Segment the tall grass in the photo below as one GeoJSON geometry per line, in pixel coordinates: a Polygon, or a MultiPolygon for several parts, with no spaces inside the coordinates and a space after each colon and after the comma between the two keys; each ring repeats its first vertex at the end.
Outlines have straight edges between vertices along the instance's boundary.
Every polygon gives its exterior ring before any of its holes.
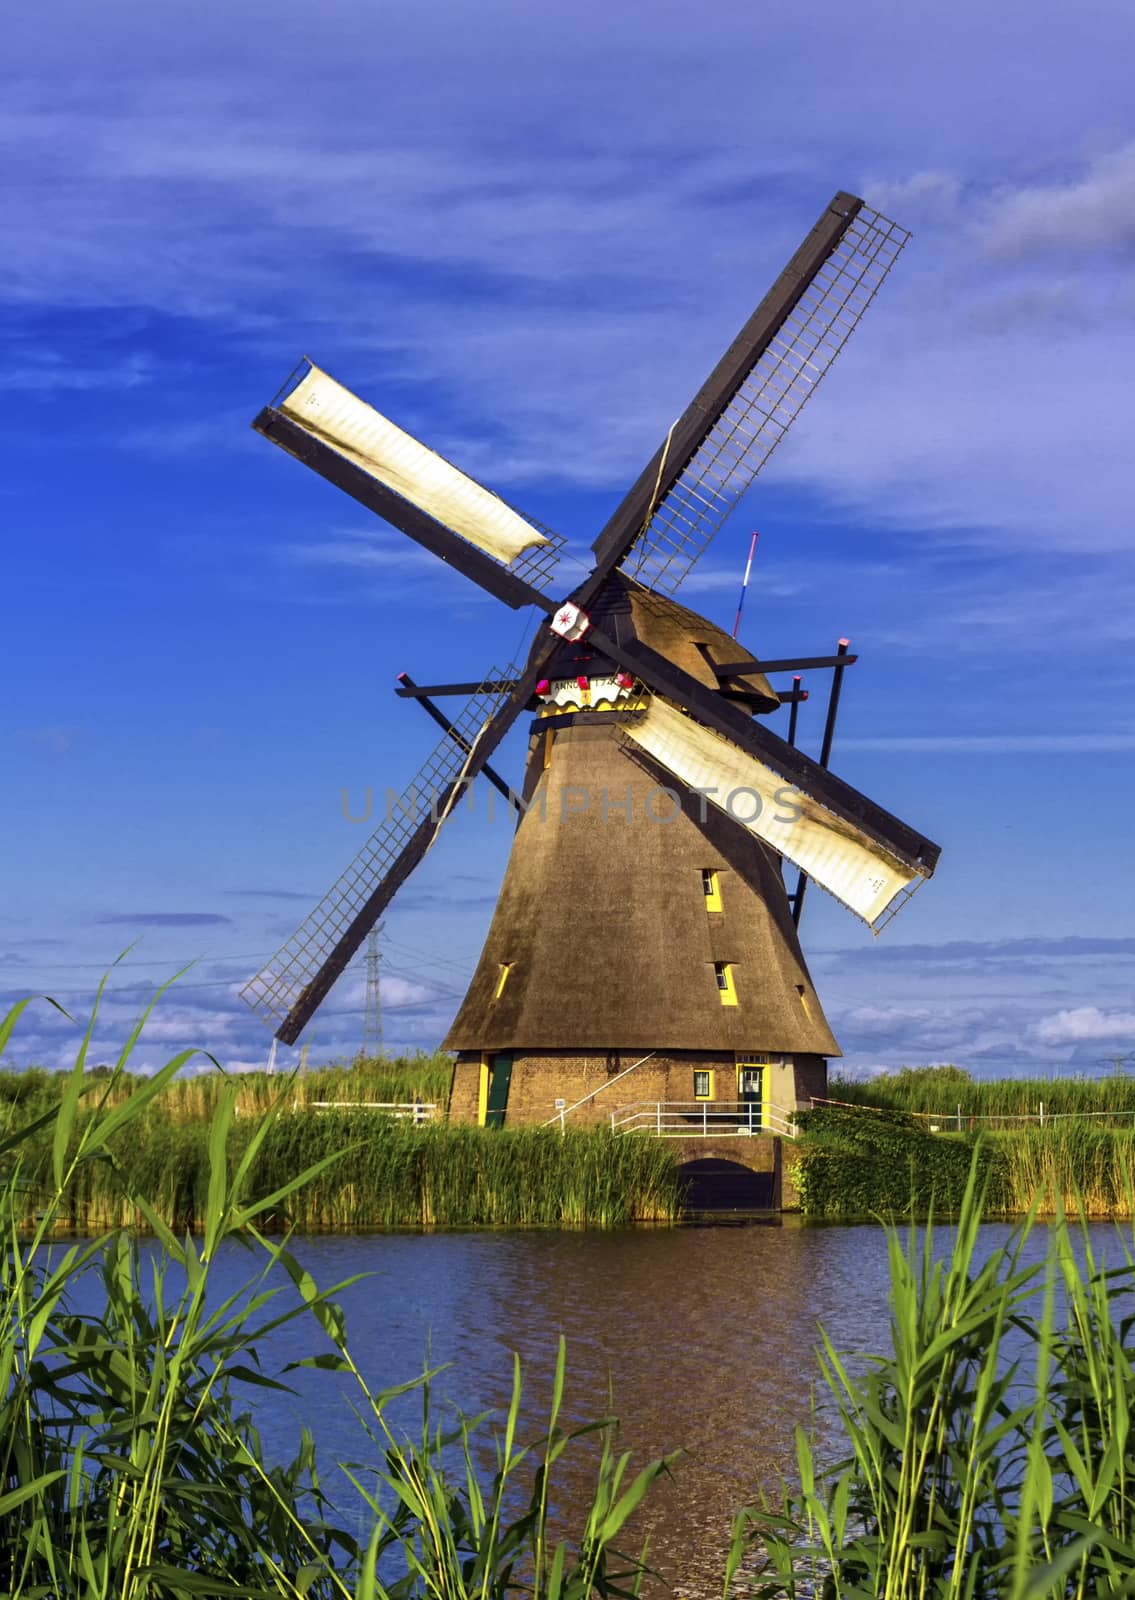
{"type": "Polygon", "coordinates": [[[931,1113],[946,1120],[957,1117],[959,1106],[963,1118],[1036,1117],[1042,1104],[1047,1118],[1073,1114],[1101,1116],[1112,1114],[1119,1126],[1135,1126],[1135,1076],[1124,1075],[1088,1080],[1049,1078],[978,1080],[956,1066],[905,1069],[895,1074],[883,1074],[866,1082],[833,1076],[828,1093],[833,1100],[898,1111],[931,1113]]]}
{"type": "MultiPolygon", "coordinates": [[[[254,1192],[251,1177],[275,1125],[269,1116],[235,1136],[235,1089],[222,1092],[206,1141],[201,1237],[177,1237],[153,1202],[157,1157],[144,1180],[121,1159],[192,1052],[182,1052],[148,1081],[127,1076],[141,1021],[109,1074],[93,1083],[85,1070],[94,1015],[71,1072],[47,1110],[0,1133],[0,1593],[21,1600],[185,1600],[198,1595],[327,1600],[505,1600],[523,1579],[534,1600],[601,1600],[638,1591],[642,1559],[617,1556],[613,1544],[666,1462],[654,1462],[631,1480],[602,1423],[593,1500],[573,1535],[552,1537],[550,1519],[561,1459],[590,1429],[565,1432],[558,1419],[565,1371],[561,1344],[548,1431],[530,1447],[518,1445],[519,1371],[504,1426],[461,1417],[447,1430],[432,1421],[427,1383],[420,1436],[404,1438],[387,1421],[388,1395],[369,1391],[353,1359],[337,1294],[355,1280],[319,1289],[281,1241],[266,1238],[261,1226],[329,1172],[339,1151],[254,1192]],[[309,1322],[313,1353],[298,1364],[349,1376],[357,1383],[363,1463],[346,1472],[370,1514],[372,1533],[360,1541],[343,1524],[317,1470],[314,1440],[304,1431],[288,1464],[266,1461],[252,1417],[233,1391],[236,1380],[278,1391],[284,1378],[264,1369],[265,1343],[282,1323],[309,1322]],[[158,1250],[144,1253],[125,1230],[62,1248],[50,1242],[84,1173],[99,1167],[115,1168],[127,1200],[157,1236],[158,1250]],[[223,1300],[212,1285],[217,1254],[230,1241],[248,1249],[247,1287],[223,1300]],[[25,1231],[28,1152],[33,1154],[40,1209],[34,1228],[25,1231]],[[295,1291],[289,1304],[279,1302],[281,1284],[295,1291]],[[73,1297],[84,1278],[83,1310],[73,1297]]],[[[24,1008],[22,1003],[0,1021],[0,1057],[24,1008]]]]}
{"type": "Polygon", "coordinates": [[[1070,1121],[1043,1129],[1033,1127],[1019,1132],[991,1134],[989,1141],[997,1174],[997,1203],[1002,1212],[1020,1214],[1035,1208],[1043,1215],[1055,1215],[1060,1209],[1094,1218],[1131,1218],[1135,1161],[1135,1133],[1070,1121]]]}
{"type": "Polygon", "coordinates": [[[748,1564],[746,1593],[767,1600],[795,1600],[1092,1600],[1135,1593],[1135,1375],[1131,1353],[1135,1255],[1116,1235],[1123,1259],[1117,1267],[1096,1258],[1087,1231],[1060,1218],[1048,1231],[1043,1261],[1028,1265],[1026,1246],[1037,1228],[1028,1216],[1006,1248],[983,1257],[978,1245],[983,1199],[975,1167],[947,1255],[938,1260],[933,1228],[903,1240],[887,1228],[891,1289],[891,1346],[885,1353],[850,1363],[825,1335],[821,1363],[824,1385],[838,1406],[846,1456],[828,1467],[803,1429],[797,1430],[797,1488],[738,1520],[727,1582],[748,1564]]]}
{"type": "MultiPolygon", "coordinates": [[[[267,1110],[259,1123],[242,1117],[228,1136],[228,1161],[234,1165],[254,1145],[245,1180],[249,1195],[259,1198],[288,1186],[297,1173],[335,1158],[264,1218],[262,1226],[319,1229],[484,1226],[564,1226],[619,1227],[635,1221],[674,1222],[681,1203],[676,1163],[664,1141],[617,1138],[607,1129],[560,1132],[540,1129],[490,1130],[441,1124],[417,1127],[376,1114],[340,1111],[301,1116],[291,1114],[286,1090],[283,1110],[267,1110]]],[[[70,1228],[83,1231],[147,1223],[133,1199],[140,1192],[168,1225],[182,1231],[200,1229],[207,1211],[210,1179],[210,1124],[145,1119],[108,1143],[109,1161],[79,1165],[59,1196],[59,1216],[70,1228]]],[[[25,1155],[24,1222],[33,1219],[50,1176],[51,1149],[45,1133],[29,1140],[25,1155]]]]}
{"type": "MultiPolygon", "coordinates": [[[[210,1128],[222,1105],[235,1118],[228,1143],[231,1163],[256,1141],[247,1176],[248,1193],[258,1197],[287,1185],[297,1173],[333,1154],[338,1158],[267,1219],[267,1224],[322,1228],[586,1225],[613,1228],[635,1221],[675,1221],[681,1209],[677,1166],[663,1142],[614,1138],[609,1131],[491,1130],[394,1120],[367,1105],[418,1101],[445,1105],[453,1062],[439,1055],[364,1061],[290,1077],[215,1071],[165,1078],[157,1092],[145,1094],[145,1108],[108,1144],[109,1161],[78,1163],[58,1200],[59,1221],[78,1231],[146,1223],[131,1197],[142,1192],[167,1225],[180,1230],[200,1228],[208,1204],[210,1128]]],[[[30,1226],[40,1208],[52,1161],[50,1120],[67,1093],[68,1074],[0,1074],[0,1128],[41,1118],[44,1128],[23,1145],[24,1224],[30,1226]]],[[[95,1095],[102,1112],[136,1099],[148,1080],[98,1070],[84,1073],[85,1098],[76,1106],[68,1148],[77,1148],[85,1136],[86,1105],[95,1095]]]]}
{"type": "MultiPolygon", "coordinates": [[[[327,1064],[289,1077],[288,1105],[303,1111],[318,1102],[409,1104],[415,1101],[447,1108],[453,1071],[452,1057],[440,1051],[406,1056],[356,1057],[352,1062],[327,1064]]],[[[236,1116],[256,1117],[279,1102],[283,1076],[262,1071],[238,1073],[212,1071],[176,1077],[166,1084],[156,1108],[172,1123],[211,1122],[223,1095],[233,1094],[236,1116]]],[[[53,1107],[64,1093],[68,1074],[35,1067],[0,1073],[0,1127],[9,1125],[14,1117],[31,1118],[53,1107]]],[[[104,1065],[89,1070],[90,1083],[102,1082],[109,1103],[116,1104],[128,1099],[142,1081],[126,1073],[113,1073],[104,1065]]]]}

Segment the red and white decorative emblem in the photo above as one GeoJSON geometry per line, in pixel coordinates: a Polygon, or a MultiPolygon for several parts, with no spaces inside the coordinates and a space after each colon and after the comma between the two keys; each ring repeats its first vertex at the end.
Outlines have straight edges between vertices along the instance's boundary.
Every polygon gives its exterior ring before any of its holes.
{"type": "Polygon", "coordinates": [[[582,638],[590,626],[590,619],[581,609],[570,602],[565,602],[551,619],[550,626],[554,633],[570,642],[574,642],[582,638]]]}

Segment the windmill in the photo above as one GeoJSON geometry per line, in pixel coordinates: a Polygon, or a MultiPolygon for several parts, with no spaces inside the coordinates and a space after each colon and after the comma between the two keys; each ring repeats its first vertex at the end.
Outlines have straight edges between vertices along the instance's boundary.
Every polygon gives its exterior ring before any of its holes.
{"type": "Polygon", "coordinates": [[[468,683],[420,686],[403,673],[397,693],[417,700],[444,732],[416,779],[318,906],[241,994],[284,1043],[294,1042],[475,778],[482,774],[520,813],[505,879],[475,975],[445,1043],[458,1053],[450,1115],[488,1122],[545,1120],[570,1107],[584,1117],[606,1117],[617,1101],[746,1101],[791,1108],[808,1093],[824,1092],[827,1057],[839,1053],[807,973],[782,875],[786,862],[799,870],[796,911],[810,877],[877,930],[934,871],[939,848],[828,770],[835,692],[821,762],[809,758],[792,740],[800,689],[778,696],[767,679],[772,670],[832,666],[835,687],[853,656],[763,662],[672,597],[828,370],[897,258],[909,235],[849,193],[837,193],[593,542],[593,569],[565,596],[554,580],[565,541],[459,471],[306,360],[253,423],[259,432],[512,608],[535,607],[541,618],[528,659],[468,683]],[[525,712],[534,712],[523,788],[516,794],[489,764],[502,739],[525,712]],[[757,721],[785,700],[793,702],[789,739],[757,721]],[[465,702],[452,720],[434,702],[449,694],[465,702]]]}

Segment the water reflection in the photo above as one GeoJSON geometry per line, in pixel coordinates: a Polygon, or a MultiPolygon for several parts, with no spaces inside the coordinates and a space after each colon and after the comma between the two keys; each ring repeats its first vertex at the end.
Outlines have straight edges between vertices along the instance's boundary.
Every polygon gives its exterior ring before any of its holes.
{"type": "MultiPolygon", "coordinates": [[[[819,1320],[842,1352],[881,1350],[888,1342],[886,1244],[874,1225],[817,1228],[786,1217],[765,1226],[693,1228],[608,1234],[539,1232],[331,1237],[297,1240],[295,1250],[321,1287],[360,1272],[370,1275],[342,1295],[354,1355],[374,1389],[396,1385],[420,1373],[427,1350],[432,1365],[450,1364],[435,1392],[470,1413],[507,1405],[513,1350],[522,1357],[526,1386],[523,1436],[535,1437],[544,1425],[559,1334],[568,1342],[567,1419],[582,1423],[614,1410],[621,1420],[621,1443],[640,1461],[678,1449],[685,1453],[644,1510],[634,1531],[650,1537],[652,1559],[669,1589],[688,1595],[717,1594],[732,1514],[792,1471],[795,1425],[808,1420],[815,1383],[819,1320]]],[[[292,1454],[301,1422],[316,1434],[326,1480],[337,1460],[358,1460],[365,1449],[345,1379],[305,1370],[290,1376],[300,1394],[294,1399],[249,1391],[266,1446],[275,1455],[292,1454]]],[[[279,1331],[265,1356],[269,1371],[320,1348],[317,1331],[307,1321],[279,1331]]],[[[563,1479],[559,1510],[567,1526],[578,1527],[592,1487],[591,1465],[582,1457],[563,1479]]],[[[235,1248],[217,1263],[235,1287],[248,1276],[249,1256],[235,1248]]],[[[1011,1229],[991,1223],[981,1230],[981,1257],[1002,1248],[1011,1229]]],[[[395,1414],[408,1429],[415,1425],[417,1407],[402,1400],[395,1414]]],[[[1110,1227],[1089,1229],[1093,1247],[1106,1253],[1110,1227]]],[[[1028,1242],[1027,1260],[1044,1255],[1044,1230],[1028,1242]]],[[[943,1254],[951,1248],[948,1229],[938,1239],[943,1254]]],[[[344,1484],[343,1506],[354,1505],[354,1493],[344,1484]]]]}
{"type": "MultiPolygon", "coordinates": [[[[680,1449],[684,1454],[641,1516],[635,1531],[650,1538],[653,1562],[672,1585],[711,1592],[718,1579],[732,1513],[792,1468],[795,1424],[809,1417],[819,1316],[841,1349],[877,1348],[886,1333],[886,1245],[877,1227],[809,1228],[787,1219],[773,1225],[617,1233],[462,1234],[309,1239],[297,1251],[320,1284],[363,1270],[375,1275],[343,1296],[353,1348],[369,1381],[378,1387],[402,1382],[419,1370],[428,1346],[432,1364],[451,1363],[438,1392],[470,1412],[506,1404],[514,1349],[522,1358],[526,1383],[525,1420],[531,1434],[538,1432],[547,1407],[558,1335],[568,1341],[567,1417],[580,1423],[614,1410],[621,1420],[621,1442],[639,1461],[680,1449]]],[[[264,1419],[266,1440],[284,1450],[299,1419],[315,1427],[325,1462],[358,1454],[359,1442],[345,1392],[333,1404],[326,1374],[303,1374],[303,1400],[264,1419]]],[[[565,1498],[583,1504],[590,1488],[590,1465],[581,1458],[564,1483],[565,1498]]]]}

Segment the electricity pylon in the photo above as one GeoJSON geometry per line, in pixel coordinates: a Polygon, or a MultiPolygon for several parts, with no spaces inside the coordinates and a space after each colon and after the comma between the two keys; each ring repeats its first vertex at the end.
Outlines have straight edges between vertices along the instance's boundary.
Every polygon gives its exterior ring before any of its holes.
{"type": "Polygon", "coordinates": [[[384,925],[381,921],[373,928],[368,937],[366,952],[366,988],[362,1053],[367,1058],[377,1057],[382,1051],[382,1022],[380,980],[381,954],[379,944],[379,937],[384,925]]]}

